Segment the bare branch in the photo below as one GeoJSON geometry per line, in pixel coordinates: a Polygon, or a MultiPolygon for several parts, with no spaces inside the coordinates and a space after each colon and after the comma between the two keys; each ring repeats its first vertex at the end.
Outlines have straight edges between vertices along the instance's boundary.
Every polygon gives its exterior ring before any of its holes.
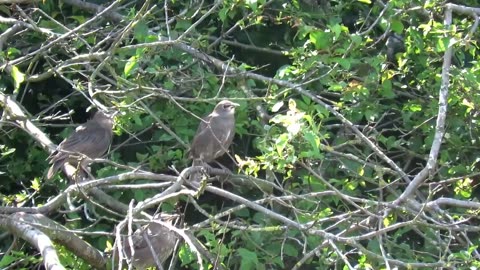
{"type": "Polygon", "coordinates": [[[55,248],[49,237],[45,234],[33,226],[29,225],[29,221],[25,222],[24,215],[25,214],[19,213],[12,217],[0,219],[0,226],[14,234],[19,237],[25,240],[35,247],[41,254],[43,258],[44,262],[45,268],[49,270],[61,270],[65,269],[60,262],[55,248]]]}

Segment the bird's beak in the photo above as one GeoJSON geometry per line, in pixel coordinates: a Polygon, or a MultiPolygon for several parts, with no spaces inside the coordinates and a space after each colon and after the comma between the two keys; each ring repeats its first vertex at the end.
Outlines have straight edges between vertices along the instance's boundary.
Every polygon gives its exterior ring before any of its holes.
{"type": "Polygon", "coordinates": [[[240,104],[232,102],[231,105],[234,107],[239,107],[240,105],[240,104]]]}

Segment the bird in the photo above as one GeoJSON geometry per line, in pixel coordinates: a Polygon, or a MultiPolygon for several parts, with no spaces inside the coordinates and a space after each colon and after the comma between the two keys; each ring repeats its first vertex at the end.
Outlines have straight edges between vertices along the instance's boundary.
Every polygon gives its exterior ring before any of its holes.
{"type": "MultiPolygon", "coordinates": [[[[200,166],[216,159],[226,153],[232,142],[235,134],[235,108],[239,106],[239,104],[227,100],[223,100],[218,103],[210,114],[202,118],[197,130],[196,134],[193,139],[189,153],[189,158],[193,159],[193,166],[200,166]]],[[[199,179],[197,175],[192,175],[190,179],[197,183],[199,179]]]]}
{"type": "Polygon", "coordinates": [[[405,44],[404,37],[398,34],[394,33],[390,33],[386,43],[387,53],[387,60],[390,64],[397,65],[398,62],[396,58],[396,54],[399,53],[405,52],[405,44]]]}
{"type": "Polygon", "coordinates": [[[123,250],[128,261],[137,269],[145,269],[149,267],[157,266],[154,256],[156,256],[158,263],[163,264],[173,252],[176,242],[178,238],[175,232],[159,223],[162,222],[172,226],[177,221],[179,216],[162,213],[154,216],[151,222],[135,231],[132,236],[133,247],[126,236],[123,240],[123,250]],[[132,246],[133,248],[133,259],[132,256],[132,246]]]}
{"type": "Polygon", "coordinates": [[[67,162],[76,168],[80,165],[82,172],[88,173],[87,167],[88,161],[81,156],[84,155],[91,159],[100,158],[108,149],[112,141],[113,133],[113,115],[107,115],[101,111],[97,111],[92,119],[81,125],[67,138],[63,140],[49,157],[49,163],[51,166],[47,174],[47,179],[51,179],[56,172],[67,162]],[[79,164],[79,159],[83,161],[79,164]]]}

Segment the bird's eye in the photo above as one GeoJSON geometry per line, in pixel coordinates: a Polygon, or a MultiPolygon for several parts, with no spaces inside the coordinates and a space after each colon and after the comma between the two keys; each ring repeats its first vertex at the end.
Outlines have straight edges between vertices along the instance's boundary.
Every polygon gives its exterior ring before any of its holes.
{"type": "Polygon", "coordinates": [[[224,109],[228,109],[230,106],[228,104],[224,104],[223,107],[224,109]]]}

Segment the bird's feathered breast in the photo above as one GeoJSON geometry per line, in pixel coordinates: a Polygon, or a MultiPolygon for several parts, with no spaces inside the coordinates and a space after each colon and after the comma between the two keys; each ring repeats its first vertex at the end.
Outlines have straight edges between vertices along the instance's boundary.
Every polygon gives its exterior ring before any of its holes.
{"type": "Polygon", "coordinates": [[[200,158],[207,162],[208,162],[224,154],[234,138],[235,119],[233,114],[224,115],[220,115],[214,112],[203,119],[192,142],[192,147],[190,151],[190,157],[195,159],[200,158]]]}

